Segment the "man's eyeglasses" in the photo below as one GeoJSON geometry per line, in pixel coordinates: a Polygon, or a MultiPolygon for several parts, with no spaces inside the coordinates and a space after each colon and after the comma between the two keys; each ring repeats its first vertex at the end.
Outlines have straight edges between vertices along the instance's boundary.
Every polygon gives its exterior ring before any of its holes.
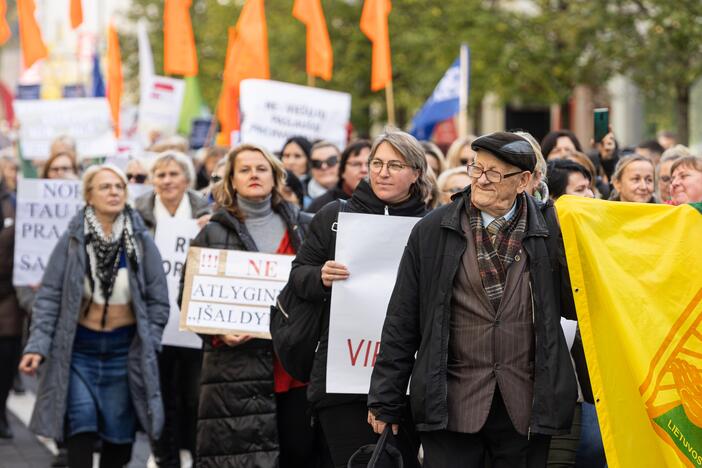
{"type": "Polygon", "coordinates": [[[520,174],[525,171],[521,171],[505,174],[503,174],[498,171],[494,170],[485,170],[479,166],[473,164],[467,166],[468,170],[468,174],[472,179],[478,180],[484,174],[489,182],[494,183],[500,183],[503,179],[515,176],[520,174]]]}
{"type": "Polygon", "coordinates": [[[394,160],[388,161],[387,163],[379,159],[374,159],[370,161],[369,167],[372,171],[376,173],[382,172],[384,166],[387,166],[388,171],[393,174],[398,173],[410,165],[394,160]]]}
{"type": "Polygon", "coordinates": [[[216,174],[212,174],[210,177],[210,183],[215,184],[219,182],[223,179],[222,176],[216,174]]]}
{"type": "Polygon", "coordinates": [[[146,179],[147,179],[147,175],[143,174],[128,173],[126,174],[128,181],[134,181],[134,183],[141,184],[145,183],[146,179]]]}
{"type": "Polygon", "coordinates": [[[332,156],[324,160],[319,160],[311,159],[311,167],[314,169],[322,169],[325,165],[328,167],[333,167],[337,165],[339,160],[338,156],[332,156]]]}

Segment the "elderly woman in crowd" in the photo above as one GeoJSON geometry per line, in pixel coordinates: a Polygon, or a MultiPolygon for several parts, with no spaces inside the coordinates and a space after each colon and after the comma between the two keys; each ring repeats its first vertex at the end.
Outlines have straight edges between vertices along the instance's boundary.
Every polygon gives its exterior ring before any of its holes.
{"type": "MultiPolygon", "coordinates": [[[[280,466],[293,468],[314,466],[314,436],[305,396],[306,386],[286,373],[274,355],[271,341],[244,335],[231,334],[205,337],[198,415],[197,450],[199,467],[241,466],[263,468],[280,466]]],[[[294,254],[303,244],[303,232],[299,208],[285,201],[281,192],[285,183],[285,171],[281,162],[261,147],[242,144],[228,154],[222,185],[216,192],[219,209],[190,245],[208,248],[282,254],[294,254]]]]}
{"type": "Polygon", "coordinates": [[[702,158],[694,156],[687,156],[679,159],[673,163],[671,170],[672,178],[670,191],[672,199],[672,204],[677,205],[688,203],[698,203],[702,202],[702,158]]]}
{"type": "Polygon", "coordinates": [[[692,156],[692,154],[686,146],[682,145],[676,145],[664,151],[656,170],[658,194],[661,202],[666,203],[671,203],[670,185],[672,180],[671,173],[671,169],[674,162],[681,158],[692,156]]]}
{"type": "Polygon", "coordinates": [[[346,200],[351,197],[359,182],[368,176],[368,156],[370,152],[371,144],[368,140],[357,140],[352,142],[346,147],[342,153],[338,167],[338,181],[336,185],[323,194],[312,201],[305,211],[311,213],[315,213],[328,203],[340,199],[346,200]]]}
{"type": "Polygon", "coordinates": [[[43,167],[41,174],[41,178],[48,179],[78,179],[79,170],[76,158],[74,153],[66,152],[58,152],[53,154],[46,162],[43,167]]]}
{"type": "Polygon", "coordinates": [[[145,161],[139,158],[133,158],[128,161],[126,168],[126,175],[129,184],[143,184],[147,183],[148,179],[148,174],[147,165],[145,161]]]}
{"type": "Polygon", "coordinates": [[[463,191],[469,184],[470,186],[471,179],[468,175],[467,166],[461,166],[443,171],[437,180],[437,184],[440,195],[440,206],[449,203],[451,198],[454,194],[463,191]]]}
{"type": "Polygon", "coordinates": [[[647,157],[634,154],[621,158],[618,163],[612,176],[613,185],[615,190],[611,194],[609,199],[614,201],[647,203],[656,203],[654,192],[654,188],[655,168],[653,162],[647,157]]]}
{"type": "MultiPolygon", "coordinates": [[[[197,395],[202,355],[201,350],[187,347],[164,345],[159,357],[159,366],[165,415],[165,425],[161,439],[152,442],[152,449],[156,460],[160,467],[180,467],[180,449],[189,450],[194,456],[197,414],[197,395]]],[[[191,159],[181,152],[167,151],[157,156],[153,162],[150,173],[154,191],[143,195],[136,200],[135,206],[150,231],[154,234],[160,221],[167,219],[198,219],[203,226],[209,218],[209,210],[207,200],[190,188],[194,185],[195,174],[191,159]]]]}
{"type": "Polygon", "coordinates": [[[439,177],[442,172],[446,169],[446,161],[444,153],[441,150],[436,144],[430,141],[421,141],[420,143],[424,150],[428,165],[434,173],[436,177],[439,177]]]}
{"type": "Polygon", "coordinates": [[[22,372],[33,374],[41,367],[41,377],[30,428],[38,434],[60,440],[67,436],[69,467],[74,468],[92,467],[95,441],[102,440],[100,467],[122,467],[129,462],[136,430],[139,425],[152,437],[158,437],[164,424],[159,385],[157,359],[162,331],[168,318],[169,306],[165,276],[160,255],[140,218],[127,204],[127,182],[124,173],[116,167],[108,164],[90,167],[83,177],[83,191],[86,207],[76,215],[52,252],[34,307],[29,338],[20,365],[22,372]]]}
{"type": "Polygon", "coordinates": [[[324,194],[338,183],[339,178],[338,167],[341,157],[341,153],[336,145],[327,141],[319,141],[313,145],[310,153],[311,177],[307,184],[307,194],[312,201],[324,194]]]}
{"type": "Polygon", "coordinates": [[[466,167],[474,161],[476,153],[472,150],[471,145],[476,138],[474,135],[468,135],[454,141],[449,148],[446,155],[446,168],[448,169],[456,167],[465,166],[466,167]]]}
{"type": "MultiPolygon", "coordinates": [[[[346,266],[334,260],[336,237],[335,226],[340,208],[347,212],[383,215],[422,217],[427,213],[425,201],[431,189],[427,177],[427,166],[423,148],[411,135],[395,130],[388,130],[375,140],[369,156],[369,181],[363,180],[359,183],[350,200],[342,204],[328,204],[317,213],[311,223],[308,238],[293,263],[290,280],[296,294],[302,301],[310,302],[310,307],[323,306],[324,314],[319,346],[315,356],[308,397],[315,409],[320,428],[328,449],[327,466],[345,467],[351,455],[362,445],[374,443],[377,437],[366,423],[367,412],[365,395],[330,394],[326,392],[326,377],[329,311],[329,301],[333,282],[346,280],[354,272],[349,272],[346,266]]],[[[416,462],[416,447],[405,448],[405,466],[413,466],[416,462]]]]}

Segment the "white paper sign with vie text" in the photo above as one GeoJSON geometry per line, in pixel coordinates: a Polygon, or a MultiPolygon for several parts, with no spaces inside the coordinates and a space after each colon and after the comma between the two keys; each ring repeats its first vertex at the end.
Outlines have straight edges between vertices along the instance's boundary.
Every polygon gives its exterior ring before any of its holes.
{"type": "Polygon", "coordinates": [[[270,339],[270,306],[274,305],[280,292],[287,282],[294,256],[230,250],[220,250],[191,247],[188,254],[183,300],[181,307],[180,329],[206,334],[241,334],[270,339]]]}
{"type": "Polygon", "coordinates": [[[326,390],[330,393],[368,394],[373,366],[380,347],[380,339],[387,308],[395,282],[400,261],[412,228],[420,218],[347,213],[339,213],[335,260],[347,266],[350,275],[347,280],[334,282],[332,288],[329,334],[326,390]]]}

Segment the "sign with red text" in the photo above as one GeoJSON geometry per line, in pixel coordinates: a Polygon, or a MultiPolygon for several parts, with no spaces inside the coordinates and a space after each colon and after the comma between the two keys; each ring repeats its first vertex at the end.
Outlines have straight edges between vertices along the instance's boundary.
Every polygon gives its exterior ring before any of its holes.
{"type": "Polygon", "coordinates": [[[161,137],[170,136],[176,134],[185,90],[185,82],[180,79],[158,76],[151,76],[147,83],[142,83],[146,90],[139,104],[137,130],[145,147],[157,136],[161,137]]]}
{"type": "Polygon", "coordinates": [[[389,300],[394,287],[398,268],[409,234],[419,218],[348,213],[339,213],[335,259],[349,268],[350,277],[346,280],[334,282],[332,288],[328,349],[326,390],[330,393],[368,394],[373,365],[380,347],[380,338],[389,300]]]}
{"type": "Polygon", "coordinates": [[[180,310],[177,300],[179,292],[181,276],[184,272],[184,267],[187,256],[190,240],[196,236],[200,229],[195,219],[164,218],[159,220],[156,227],[154,238],[156,244],[161,255],[164,272],[166,274],[170,305],[170,315],[161,340],[164,345],[202,349],[202,340],[193,332],[179,330],[180,310]]]}
{"type": "Polygon", "coordinates": [[[209,249],[205,248],[191,247],[188,254],[183,299],[181,306],[180,330],[188,330],[204,334],[240,334],[270,339],[270,306],[274,305],[278,295],[287,282],[294,256],[242,251],[209,249]]]}

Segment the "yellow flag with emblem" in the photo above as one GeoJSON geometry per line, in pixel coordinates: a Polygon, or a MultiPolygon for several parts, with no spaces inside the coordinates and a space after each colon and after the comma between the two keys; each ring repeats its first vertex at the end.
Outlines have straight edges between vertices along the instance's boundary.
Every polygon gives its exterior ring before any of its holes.
{"type": "Polygon", "coordinates": [[[675,206],[613,202],[566,196],[559,199],[556,205],[563,235],[572,287],[607,460],[610,467],[702,467],[702,204],[675,206]]]}

